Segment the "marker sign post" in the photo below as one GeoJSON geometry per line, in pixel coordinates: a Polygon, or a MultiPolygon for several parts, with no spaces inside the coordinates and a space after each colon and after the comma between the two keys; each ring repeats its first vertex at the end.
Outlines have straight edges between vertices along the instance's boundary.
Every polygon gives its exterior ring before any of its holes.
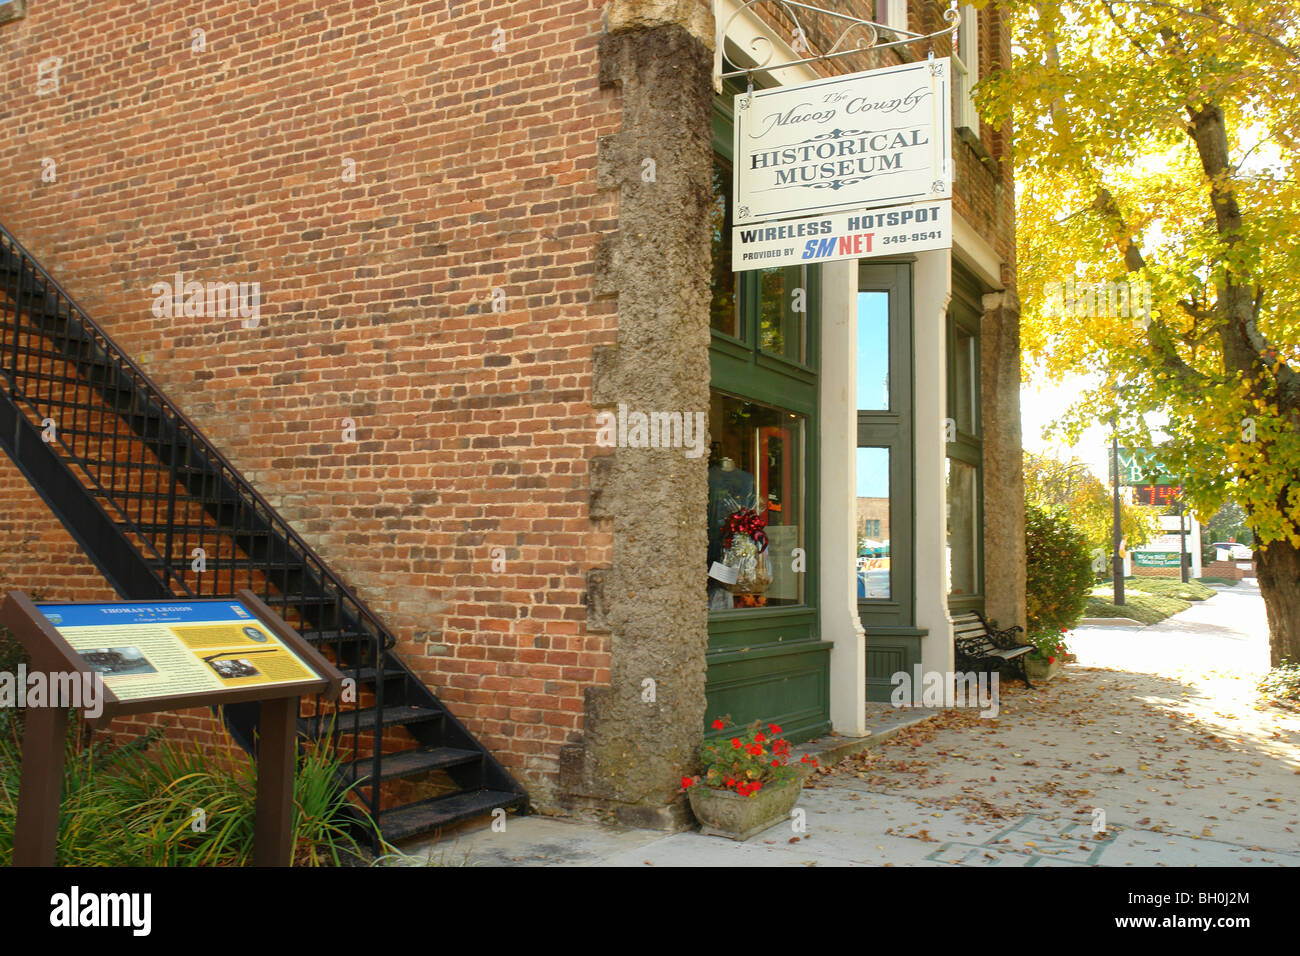
{"type": "MultiPolygon", "coordinates": [[[[288,626],[250,590],[242,590],[236,598],[97,604],[36,604],[21,592],[9,592],[0,610],[0,619],[30,655],[33,674],[43,674],[52,689],[55,675],[61,675],[64,685],[97,686],[103,705],[86,717],[90,726],[101,726],[117,716],[261,701],[254,859],[258,866],[291,865],[293,788],[296,754],[298,699],[305,694],[337,699],[343,677],[327,659],[288,626]]],[[[55,862],[67,723],[67,702],[50,699],[27,709],[18,810],[14,836],[13,866],[52,866],[55,862]]]]}

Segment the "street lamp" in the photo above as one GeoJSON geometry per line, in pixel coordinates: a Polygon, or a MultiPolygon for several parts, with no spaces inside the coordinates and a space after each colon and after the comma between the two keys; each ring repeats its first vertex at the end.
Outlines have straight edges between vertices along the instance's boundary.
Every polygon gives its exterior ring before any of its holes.
{"type": "Polygon", "coordinates": [[[1189,563],[1186,542],[1186,524],[1184,516],[1186,508],[1181,496],[1173,502],[1174,513],[1179,517],[1180,547],[1179,555],[1180,559],[1180,576],[1182,583],[1189,583],[1189,563]]]}
{"type": "Polygon", "coordinates": [[[1112,415],[1112,443],[1113,503],[1112,567],[1113,589],[1113,603],[1117,606],[1123,606],[1125,602],[1123,568],[1121,553],[1122,541],[1122,514],[1120,498],[1120,488],[1121,476],[1119,468],[1118,435],[1118,420],[1119,402],[1123,390],[1117,380],[1112,386],[1115,398],[1115,409],[1112,415]]]}
{"type": "Polygon", "coordinates": [[[1119,607],[1125,604],[1123,568],[1121,553],[1122,537],[1122,515],[1120,497],[1120,483],[1121,477],[1119,467],[1117,413],[1112,420],[1113,517],[1112,560],[1113,594],[1113,603],[1119,607]]]}

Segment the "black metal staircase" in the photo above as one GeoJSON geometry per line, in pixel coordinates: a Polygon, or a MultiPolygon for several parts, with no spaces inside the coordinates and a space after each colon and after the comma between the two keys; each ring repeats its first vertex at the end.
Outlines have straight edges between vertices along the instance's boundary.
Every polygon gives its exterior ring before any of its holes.
{"type": "MultiPolygon", "coordinates": [[[[232,596],[241,588],[251,589],[356,682],[354,701],[328,705],[317,699],[304,701],[298,727],[305,739],[328,742],[344,762],[339,779],[372,816],[386,840],[393,841],[505,808],[527,812],[528,795],[393,651],[395,640],[379,619],[17,241],[0,224],[0,445],[121,597],[132,600],[232,596]]],[[[254,746],[257,704],[226,708],[224,719],[233,737],[248,751],[254,746]]]]}

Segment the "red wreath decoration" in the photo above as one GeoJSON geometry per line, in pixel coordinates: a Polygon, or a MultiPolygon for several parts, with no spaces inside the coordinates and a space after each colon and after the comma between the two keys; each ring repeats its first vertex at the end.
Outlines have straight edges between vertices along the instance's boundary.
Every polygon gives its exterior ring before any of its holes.
{"type": "Polygon", "coordinates": [[[750,508],[743,508],[729,515],[721,529],[723,536],[723,547],[729,549],[736,534],[742,534],[751,537],[758,546],[759,553],[765,551],[768,545],[768,539],[764,531],[767,521],[767,514],[759,514],[750,508]]]}

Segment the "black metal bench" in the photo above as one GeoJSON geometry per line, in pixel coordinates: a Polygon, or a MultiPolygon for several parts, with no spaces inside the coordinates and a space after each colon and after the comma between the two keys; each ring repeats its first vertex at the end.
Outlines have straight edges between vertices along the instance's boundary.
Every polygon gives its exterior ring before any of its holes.
{"type": "Polygon", "coordinates": [[[1005,668],[1012,668],[1028,687],[1032,687],[1028,677],[1025,662],[1028,655],[1036,649],[1034,645],[1023,643],[1016,638],[1016,633],[1024,631],[1019,625],[1004,629],[992,628],[979,612],[968,612],[954,616],[954,639],[957,667],[963,671],[1000,671],[1005,668]]]}

